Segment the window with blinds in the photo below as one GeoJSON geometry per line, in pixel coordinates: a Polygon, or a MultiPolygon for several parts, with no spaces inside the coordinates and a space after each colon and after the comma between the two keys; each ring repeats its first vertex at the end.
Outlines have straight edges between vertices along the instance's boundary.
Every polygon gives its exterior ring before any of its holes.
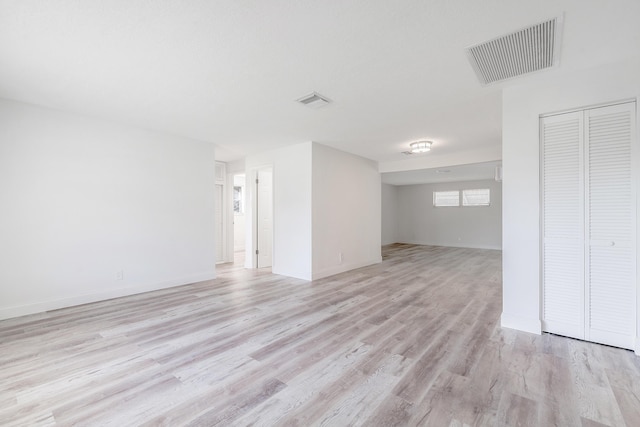
{"type": "Polygon", "coordinates": [[[433,191],[433,206],[438,207],[451,207],[460,206],[460,192],[456,190],[457,191],[433,191]]]}
{"type": "Polygon", "coordinates": [[[456,207],[461,206],[465,207],[482,206],[490,206],[490,189],[466,189],[461,191],[457,190],[453,191],[433,191],[433,207],[456,207]]]}
{"type": "Polygon", "coordinates": [[[462,191],[462,206],[490,206],[490,189],[468,189],[462,191]]]}

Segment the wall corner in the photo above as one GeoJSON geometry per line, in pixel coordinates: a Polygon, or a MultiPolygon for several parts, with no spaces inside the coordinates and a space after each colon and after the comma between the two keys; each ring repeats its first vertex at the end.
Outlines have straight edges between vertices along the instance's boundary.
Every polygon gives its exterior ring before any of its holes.
{"type": "Polygon", "coordinates": [[[533,319],[509,314],[503,312],[501,316],[501,327],[506,328],[513,329],[530,333],[541,335],[542,331],[542,328],[540,319],[533,319]]]}

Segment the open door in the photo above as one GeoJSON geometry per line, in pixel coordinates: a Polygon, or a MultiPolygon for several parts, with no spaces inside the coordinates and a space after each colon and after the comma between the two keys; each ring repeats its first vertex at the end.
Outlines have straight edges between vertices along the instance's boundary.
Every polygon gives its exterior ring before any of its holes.
{"type": "Polygon", "coordinates": [[[273,196],[272,169],[270,168],[263,168],[258,170],[256,176],[256,193],[257,197],[256,204],[257,208],[256,215],[257,222],[256,226],[257,232],[257,268],[272,267],[273,227],[273,196]]]}

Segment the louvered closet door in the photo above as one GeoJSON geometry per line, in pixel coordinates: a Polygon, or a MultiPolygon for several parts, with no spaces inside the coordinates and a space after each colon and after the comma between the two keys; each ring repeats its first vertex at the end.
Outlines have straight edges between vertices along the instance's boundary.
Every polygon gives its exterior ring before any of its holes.
{"type": "Polygon", "coordinates": [[[632,145],[635,138],[635,103],[585,110],[585,144],[587,156],[586,171],[587,216],[586,220],[588,240],[586,310],[587,324],[586,339],[593,341],[626,348],[634,348],[636,305],[635,202],[632,172],[632,145]]]}
{"type": "Polygon", "coordinates": [[[563,335],[626,348],[634,348],[636,332],[637,288],[636,281],[636,194],[633,162],[636,139],[636,103],[628,103],[541,118],[542,182],[542,232],[543,330],[563,335]]]}
{"type": "Polygon", "coordinates": [[[583,112],[577,112],[541,118],[542,154],[542,200],[543,230],[542,247],[543,267],[542,271],[543,287],[543,330],[580,339],[585,339],[585,330],[584,253],[584,217],[583,146],[583,112]]]}

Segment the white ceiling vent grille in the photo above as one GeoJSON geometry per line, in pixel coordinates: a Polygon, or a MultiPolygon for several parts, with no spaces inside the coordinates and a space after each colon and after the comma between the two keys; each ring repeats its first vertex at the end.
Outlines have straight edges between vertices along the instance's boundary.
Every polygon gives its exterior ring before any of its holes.
{"type": "Polygon", "coordinates": [[[485,85],[509,79],[533,72],[557,66],[559,58],[559,45],[562,27],[562,17],[560,16],[549,20],[468,48],[466,49],[467,55],[481,83],[485,85]]]}
{"type": "Polygon", "coordinates": [[[315,92],[313,92],[305,96],[296,101],[308,107],[313,108],[320,108],[329,104],[331,101],[327,98],[315,92]]]}

